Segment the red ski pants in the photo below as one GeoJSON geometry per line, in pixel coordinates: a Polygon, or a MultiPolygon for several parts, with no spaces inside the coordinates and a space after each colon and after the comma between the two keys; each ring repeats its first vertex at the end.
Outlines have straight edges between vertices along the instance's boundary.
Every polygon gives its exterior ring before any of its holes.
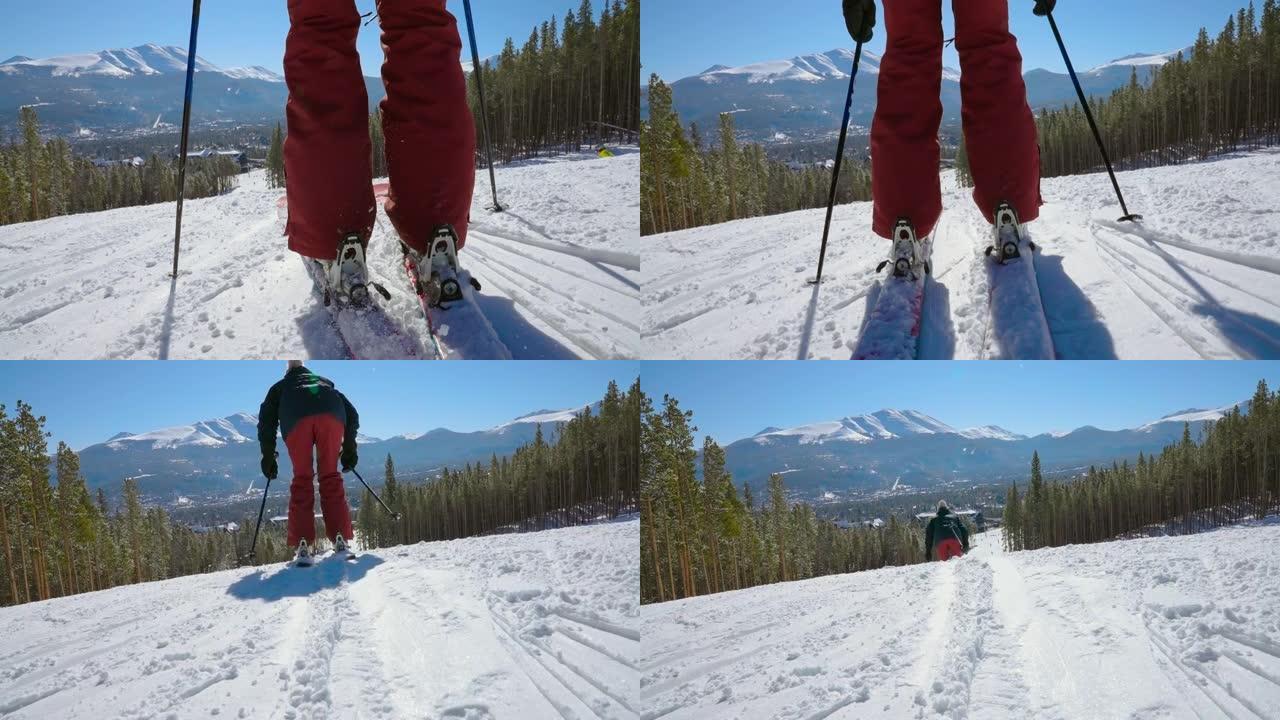
{"type": "Polygon", "coordinates": [[[954,557],[961,557],[964,553],[962,545],[956,538],[946,538],[938,543],[934,549],[936,560],[941,561],[946,561],[954,557]]]}
{"type": "MultiPolygon", "coordinates": [[[[921,238],[931,233],[941,214],[938,132],[943,112],[940,96],[943,41],[940,0],[887,0],[883,3],[887,42],[879,73],[877,108],[872,126],[873,231],[887,239],[899,218],[910,220],[921,238]]],[[[973,198],[988,221],[994,223],[994,211],[1001,200],[1011,203],[1024,223],[1036,219],[1039,212],[1039,152],[1034,118],[1028,105],[1016,40],[1008,31],[1008,0],[953,0],[957,51],[960,57],[963,131],[975,186],[973,198]]]]}
{"type": "MultiPolygon", "coordinates": [[[[286,230],[290,249],[311,258],[334,259],[338,243],[345,234],[358,233],[367,242],[375,222],[376,206],[373,192],[367,92],[355,44],[361,21],[353,0],[287,0],[291,25],[286,44],[284,66],[289,95],[286,111],[288,131],[284,146],[289,220],[286,230]]],[[[452,223],[458,234],[460,248],[465,241],[474,181],[475,128],[467,102],[466,81],[459,62],[461,43],[455,18],[445,10],[445,0],[377,0],[384,57],[382,77],[387,94],[381,104],[390,187],[385,209],[401,238],[413,249],[425,252],[433,226],[452,223]]]]}
{"type": "Polygon", "coordinates": [[[319,414],[303,418],[291,429],[285,442],[293,469],[288,515],[287,542],[290,547],[296,547],[301,539],[306,539],[311,546],[315,544],[313,469],[313,447],[315,451],[314,475],[318,475],[322,514],[328,539],[332,540],[338,532],[348,539],[354,538],[342,476],[337,467],[344,436],[344,424],[332,415],[319,414]]]}

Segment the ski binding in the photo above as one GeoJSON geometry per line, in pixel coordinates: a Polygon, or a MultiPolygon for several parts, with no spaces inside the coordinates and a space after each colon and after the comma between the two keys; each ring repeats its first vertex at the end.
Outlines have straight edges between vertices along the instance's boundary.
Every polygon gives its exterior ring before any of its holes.
{"type": "MultiPolygon", "coordinates": [[[[1004,265],[1021,257],[1020,243],[1023,237],[1021,226],[1016,212],[1008,202],[1001,202],[995,211],[994,240],[993,245],[984,250],[987,257],[994,256],[997,264],[1004,265]]],[[[1034,252],[1037,248],[1033,241],[1027,244],[1030,251],[1034,252]]]]}
{"type": "Polygon", "coordinates": [[[318,261],[322,274],[326,281],[324,291],[324,306],[329,307],[335,299],[342,305],[349,305],[355,307],[363,307],[369,304],[370,300],[368,287],[372,286],[385,300],[390,300],[390,293],[381,285],[369,279],[363,244],[358,234],[350,233],[345,236],[339,245],[337,257],[332,261],[318,261]]]}
{"type": "Polygon", "coordinates": [[[917,270],[922,267],[926,275],[931,275],[931,263],[923,258],[923,246],[909,220],[904,218],[898,220],[893,232],[894,239],[890,258],[880,263],[876,269],[877,274],[882,272],[886,266],[893,265],[893,277],[897,278],[914,280],[918,279],[917,270]]]}

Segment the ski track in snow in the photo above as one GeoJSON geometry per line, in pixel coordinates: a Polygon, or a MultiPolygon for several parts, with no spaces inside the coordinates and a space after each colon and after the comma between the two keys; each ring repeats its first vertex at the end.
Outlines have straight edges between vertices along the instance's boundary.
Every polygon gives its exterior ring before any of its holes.
{"type": "Polygon", "coordinates": [[[0,653],[0,715],[15,718],[150,718],[205,717],[318,719],[336,717],[492,720],[499,718],[627,720],[638,716],[638,568],[634,562],[639,522],[631,521],[590,527],[388,548],[364,553],[351,562],[328,556],[310,568],[269,567],[229,571],[119,588],[0,610],[0,629],[7,641],[0,653]]]}
{"type": "MultiPolygon", "coordinates": [[[[52,359],[210,359],[345,358],[349,354],[299,257],[288,250],[277,202],[284,191],[267,189],[262,170],[241,176],[241,186],[223,196],[185,202],[179,278],[170,279],[175,210],[172,203],[78,215],[0,227],[0,242],[9,260],[0,271],[0,357],[52,359]]],[[[615,158],[568,156],[513,164],[495,169],[503,213],[492,213],[487,176],[478,172],[468,242],[459,257],[463,267],[484,284],[477,304],[511,355],[519,359],[634,358],[640,354],[640,258],[638,228],[639,154],[626,148],[615,158]]],[[[369,249],[371,275],[392,294],[391,301],[375,300],[388,321],[403,329],[408,342],[371,338],[353,344],[369,358],[432,357],[421,309],[405,278],[398,244],[380,210],[369,249]]]]}
{"type": "MultiPolygon", "coordinates": [[[[1140,225],[1116,222],[1121,213],[1106,174],[1044,179],[1041,217],[1026,227],[1039,247],[1034,266],[1057,357],[1064,359],[1127,359],[1280,358],[1280,207],[1271,199],[1280,183],[1280,150],[1271,149],[1178,166],[1123,172],[1119,176],[1130,210],[1146,215],[1140,225]]],[[[815,271],[825,208],[645,237],[642,332],[646,357],[666,359],[850,359],[877,286],[876,265],[888,255],[889,242],[870,234],[871,203],[839,205],[834,213],[822,288],[815,291],[804,283],[815,271]]],[[[922,359],[980,359],[992,356],[985,249],[991,242],[991,230],[951,171],[943,172],[944,213],[934,233],[933,271],[926,293],[919,354],[922,359]]]]}
{"type": "Polygon", "coordinates": [[[1268,719],[1280,714],[1280,556],[1262,551],[1280,540],[1280,524],[1220,529],[1203,535],[1136,540],[1005,554],[998,531],[976,536],[973,552],[958,560],[813,579],[642,607],[641,692],[646,720],[757,718],[787,720],[902,718],[961,720],[1107,718],[1134,720],[1268,719]]]}

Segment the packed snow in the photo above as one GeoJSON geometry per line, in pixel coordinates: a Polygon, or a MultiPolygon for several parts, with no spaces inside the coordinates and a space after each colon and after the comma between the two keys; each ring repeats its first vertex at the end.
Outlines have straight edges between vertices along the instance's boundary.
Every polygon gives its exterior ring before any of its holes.
{"type": "Polygon", "coordinates": [[[1270,550],[1280,541],[1280,524],[1227,528],[1200,535],[1136,540],[1004,554],[998,531],[976,536],[975,549],[962,559],[780,584],[641,608],[641,690],[645,720],[699,718],[853,719],[858,718],[1069,718],[1118,719],[1276,718],[1280,695],[1280,556],[1270,550]]]}
{"type": "Polygon", "coordinates": [[[273,567],[224,571],[0,609],[0,714],[16,719],[183,718],[445,718],[461,720],[581,718],[624,719],[638,717],[638,613],[637,520],[605,525],[389,548],[365,553],[351,562],[328,556],[310,568],[273,567]]]}
{"type": "MultiPolygon", "coordinates": [[[[1118,173],[1130,211],[1146,215],[1140,224],[1116,222],[1121,213],[1106,173],[1043,180],[1041,218],[1025,227],[1039,247],[1034,267],[1058,359],[1247,359],[1280,357],[1280,216],[1270,190],[1280,186],[1280,148],[1189,164],[1118,173]]],[[[822,286],[806,285],[815,272],[825,209],[815,209],[645,237],[643,340],[647,357],[667,359],[849,359],[854,352],[870,292],[877,286],[876,265],[889,254],[889,242],[871,234],[871,203],[861,202],[836,207],[822,286]]],[[[919,355],[927,359],[970,359],[990,357],[986,248],[992,232],[952,170],[943,172],[945,210],[934,234],[932,274],[926,289],[919,355]]]]}
{"type": "MultiPolygon", "coordinates": [[[[0,356],[8,358],[68,359],[214,359],[343,358],[346,351],[300,257],[288,250],[279,205],[284,190],[268,189],[263,170],[242,175],[240,186],[223,196],[185,202],[179,278],[170,281],[174,220],[173,203],[105,211],[0,227],[0,247],[9,259],[0,272],[0,356]]],[[[497,182],[504,213],[492,213],[487,172],[477,173],[469,236],[459,260],[484,287],[477,304],[505,347],[517,359],[603,359],[636,357],[639,353],[639,154],[624,147],[614,158],[574,155],[497,167],[497,182]]],[[[431,357],[422,311],[403,274],[399,246],[381,209],[369,249],[371,275],[392,294],[391,301],[375,300],[390,324],[403,329],[418,357],[431,357]]],[[[387,343],[374,357],[401,358],[405,343],[387,343]]]]}

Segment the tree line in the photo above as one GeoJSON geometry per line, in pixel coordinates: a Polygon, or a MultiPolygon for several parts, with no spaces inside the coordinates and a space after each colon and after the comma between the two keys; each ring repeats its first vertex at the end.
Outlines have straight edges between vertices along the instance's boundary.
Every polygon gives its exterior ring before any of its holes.
{"type": "MultiPolygon", "coordinates": [[[[201,532],[171,522],[163,508],[144,508],[136,480],[129,478],[122,481],[122,502],[112,508],[102,487],[91,493],[85,482],[77,454],[63,442],[58,445],[52,463],[55,478],[51,478],[44,416],[37,416],[30,405],[19,401],[13,416],[0,404],[0,605],[11,605],[135,583],[235,567],[237,556],[237,533],[201,532]]],[[[258,552],[261,559],[284,560],[284,534],[270,529],[266,535],[278,535],[274,545],[279,551],[258,552]]]]}
{"type": "Polygon", "coordinates": [[[817,518],[812,505],[789,502],[781,474],[770,476],[766,496],[757,501],[749,484],[743,483],[741,496],[725,466],[725,452],[711,437],[705,437],[702,448],[702,480],[698,476],[692,412],[680,409],[677,399],[664,395],[662,408],[655,410],[646,398],[642,411],[640,464],[641,553],[641,601],[648,604],[774,583],[925,561],[922,530],[914,524],[899,522],[894,516],[881,526],[840,527],[817,518]]]}
{"type": "MultiPolygon", "coordinates": [[[[569,11],[560,24],[554,16],[533,29],[519,50],[509,37],[495,63],[485,61],[483,72],[490,133],[496,160],[509,161],[557,150],[573,151],[589,140],[632,137],[639,126],[639,0],[607,0],[597,22],[591,0],[582,0],[576,13],[569,11]]],[[[477,139],[483,139],[475,73],[469,75],[469,99],[476,121],[477,139]]]]}
{"type": "Polygon", "coordinates": [[[398,520],[381,507],[367,488],[363,491],[355,527],[362,546],[373,548],[424,541],[448,540],[487,534],[528,531],[593,523],[634,511],[639,487],[640,411],[644,398],[638,378],[625,393],[611,381],[595,415],[589,407],[555,429],[555,437],[548,440],[539,425],[533,441],[517,449],[510,457],[492,457],[488,463],[468,464],[462,469],[445,469],[438,479],[424,484],[407,485],[397,482],[393,458],[388,454],[384,466],[384,482],[380,496],[400,516],[398,520]]]}
{"type": "MultiPolygon", "coordinates": [[[[753,217],[827,206],[833,168],[827,164],[812,164],[796,167],[767,157],[762,146],[754,143],[738,144],[732,113],[721,113],[717,144],[704,148],[702,134],[696,123],[690,126],[689,137],[673,105],[671,88],[655,74],[649,80],[649,119],[641,124],[641,233],[647,235],[753,217]]],[[[871,200],[871,179],[869,162],[845,155],[835,202],[842,203],[871,200]]]]}
{"type": "MultiPolygon", "coordinates": [[[[101,168],[88,158],[74,155],[68,142],[61,138],[41,141],[37,112],[33,107],[22,107],[21,112],[22,141],[0,147],[0,225],[37,220],[58,216],[164,202],[177,201],[177,162],[153,154],[140,165],[116,163],[101,168]]],[[[223,193],[235,186],[240,169],[234,161],[221,157],[188,162],[185,197],[190,198],[209,197],[223,193]]]]}
{"type": "Polygon", "coordinates": [[[1083,478],[1068,483],[1044,482],[1038,456],[1033,454],[1029,484],[1021,495],[1016,484],[1009,488],[1004,511],[1005,543],[1009,551],[1104,541],[1131,535],[1158,533],[1185,534],[1259,517],[1280,509],[1280,393],[1272,392],[1260,381],[1245,413],[1238,407],[1216,422],[1207,423],[1199,443],[1192,439],[1189,425],[1185,425],[1181,441],[1166,448],[1159,455],[1140,455],[1134,465],[1125,462],[1102,468],[1091,467],[1083,478]]]}
{"type": "MultiPolygon", "coordinates": [[[[1128,169],[1177,164],[1227,152],[1280,144],[1280,4],[1275,0],[1265,0],[1260,17],[1252,3],[1229,18],[1215,40],[1202,27],[1188,58],[1181,53],[1156,71],[1148,87],[1139,82],[1135,67],[1129,83],[1108,98],[1090,101],[1111,157],[1118,168],[1128,169]]],[[[1043,110],[1037,119],[1041,148],[1042,175],[1046,177],[1099,171],[1102,163],[1091,131],[1078,103],[1056,110],[1043,110]]]]}

